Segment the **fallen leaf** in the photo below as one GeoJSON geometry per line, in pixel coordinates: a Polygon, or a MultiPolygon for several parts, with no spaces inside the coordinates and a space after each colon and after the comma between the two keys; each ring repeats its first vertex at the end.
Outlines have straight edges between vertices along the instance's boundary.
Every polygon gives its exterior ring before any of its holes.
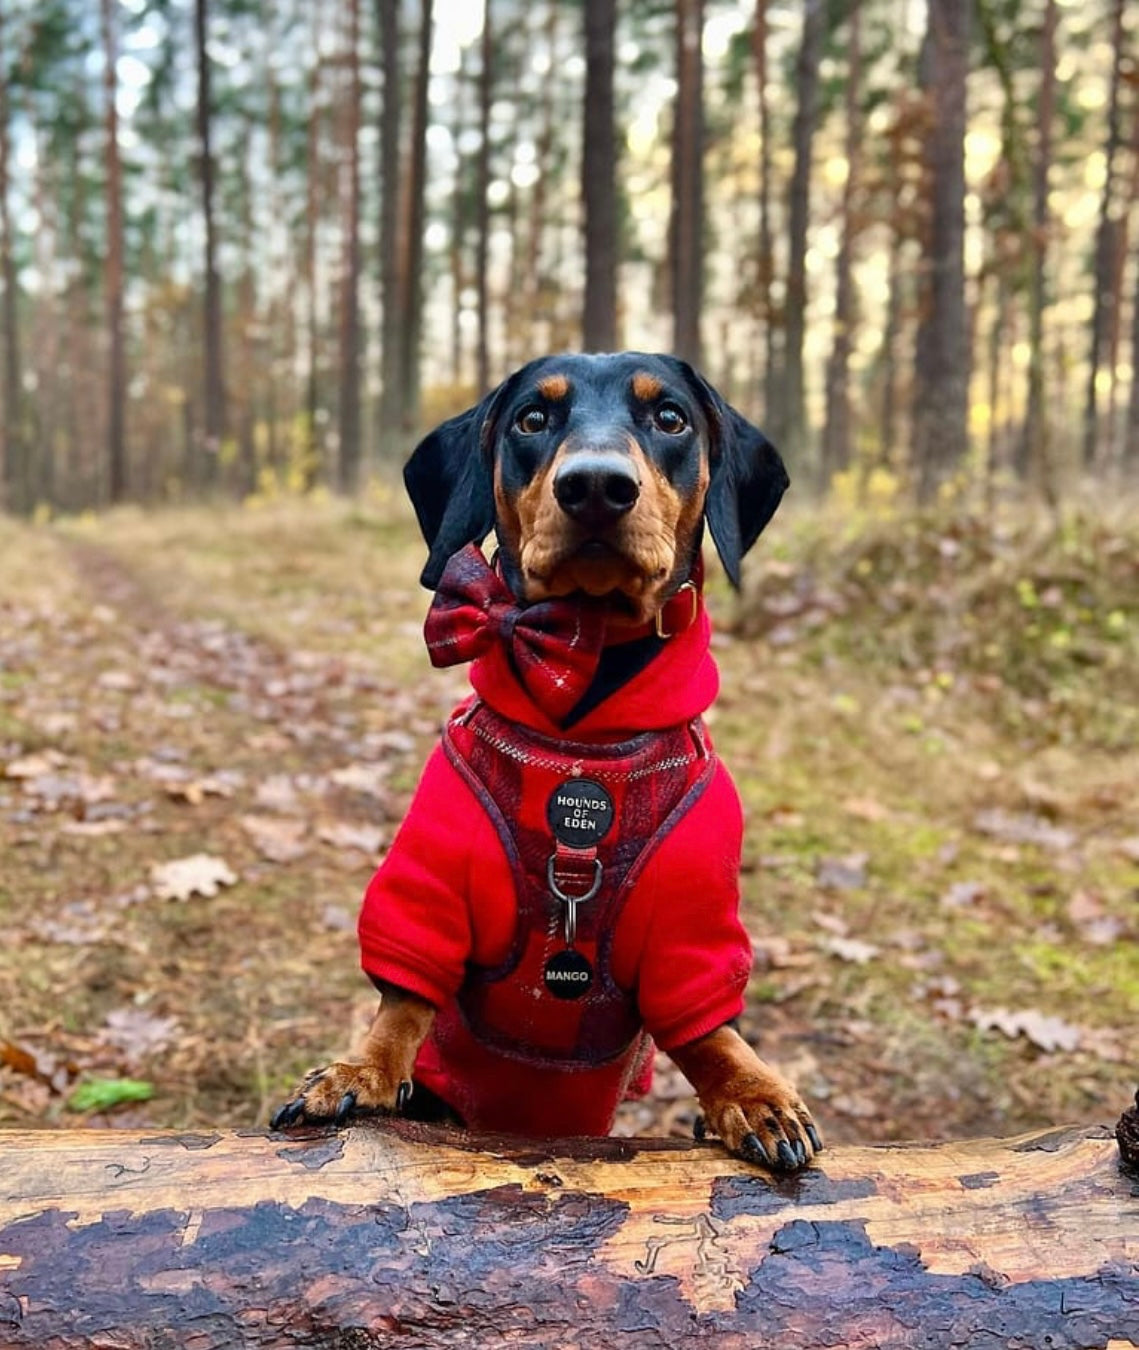
{"type": "Polygon", "coordinates": [[[861,965],[869,962],[880,955],[880,947],[855,939],[833,936],[821,940],[819,945],[822,950],[844,961],[861,965]]]}
{"type": "Polygon", "coordinates": [[[864,852],[851,854],[841,857],[820,858],[816,871],[816,880],[819,885],[828,889],[850,890],[861,889],[867,884],[867,866],[870,856],[864,852]]]}
{"type": "Polygon", "coordinates": [[[149,1082],[130,1079],[91,1079],[79,1085],[66,1102],[67,1109],[76,1112],[104,1111],[126,1102],[139,1102],[148,1100],[154,1096],[154,1086],[149,1082]]]}
{"type": "Polygon", "coordinates": [[[239,878],[222,859],[204,854],[198,854],[152,866],[150,874],[152,887],[157,898],[185,901],[196,895],[211,898],[216,895],[221,887],[235,885],[239,878]]]}
{"type": "Polygon", "coordinates": [[[1061,1018],[1044,1014],[1034,1010],[1014,1012],[1004,1008],[987,1009],[973,1008],[968,1015],[971,1022],[981,1030],[997,1030],[1011,1039],[1023,1034],[1032,1044],[1047,1052],[1059,1050],[1072,1051],[1079,1049],[1082,1039],[1081,1029],[1065,1022],[1061,1018]]]}
{"type": "Polygon", "coordinates": [[[964,880],[952,883],[940,897],[939,902],[943,907],[951,909],[958,908],[964,908],[976,904],[985,898],[986,892],[985,886],[980,882],[964,880]]]}
{"type": "Polygon", "coordinates": [[[51,774],[54,770],[63,766],[66,762],[66,757],[56,751],[50,750],[32,754],[9,761],[4,767],[4,777],[14,780],[27,780],[39,778],[51,774]]]}
{"type": "Polygon", "coordinates": [[[355,764],[336,770],[329,774],[329,780],[339,787],[374,797],[385,797],[387,792],[388,765],[380,763],[371,764],[355,764]]]}
{"type": "Polygon", "coordinates": [[[997,808],[979,812],[974,818],[973,827],[979,832],[1008,844],[1030,844],[1056,851],[1066,851],[1076,844],[1076,835],[1070,830],[1054,825],[1043,817],[1026,813],[1014,813],[997,808]]]}
{"type": "Polygon", "coordinates": [[[843,810],[853,817],[869,822],[878,822],[889,818],[891,814],[890,810],[874,798],[866,797],[848,797],[842,803],[843,810]]]}
{"type": "Polygon", "coordinates": [[[273,862],[286,863],[296,861],[308,852],[308,845],[306,841],[307,823],[302,820],[256,815],[245,815],[240,818],[240,823],[262,856],[273,862]]]}
{"type": "Polygon", "coordinates": [[[371,857],[377,855],[383,846],[385,837],[384,832],[380,828],[363,825],[356,825],[346,822],[333,822],[322,825],[317,832],[321,841],[338,848],[357,851],[371,857]]]}
{"type": "Polygon", "coordinates": [[[40,1072],[36,1057],[30,1051],[7,1040],[0,1040],[0,1065],[4,1065],[19,1074],[31,1077],[38,1077],[40,1072]]]}
{"type": "Polygon", "coordinates": [[[100,1039],[122,1051],[131,1062],[136,1062],[167,1047],[181,1030],[175,1018],[156,1017],[139,1008],[128,1007],[111,1011],[107,1016],[104,1029],[100,1033],[100,1039]]]}

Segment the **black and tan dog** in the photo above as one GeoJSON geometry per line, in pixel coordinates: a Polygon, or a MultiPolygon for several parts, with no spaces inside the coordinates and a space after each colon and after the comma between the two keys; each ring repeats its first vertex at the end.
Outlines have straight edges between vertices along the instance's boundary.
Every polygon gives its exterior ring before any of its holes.
{"type": "Polygon", "coordinates": [[[750,965],[750,946],[737,916],[740,804],[699,720],[718,687],[701,595],[700,545],[706,522],[731,583],[739,585],[741,560],[773,514],[788,483],[782,462],[768,441],[686,364],[671,357],[626,353],[546,357],[524,367],[475,407],[425,438],[404,473],[430,553],[422,581],[437,593],[426,633],[435,664],[472,658],[475,695],[457,710],[427,768],[415,802],[366,897],[360,930],[364,967],[382,992],[382,1003],[356,1060],[317,1071],[274,1119],[275,1126],[395,1110],[458,1119],[471,1126],[547,1135],[606,1130],[620,1099],[645,1080],[653,1040],[672,1056],[698,1093],[708,1128],[740,1157],[790,1170],[805,1165],[822,1144],[800,1096],[734,1030],[750,965]],[[499,548],[492,568],[474,546],[493,530],[499,548]]]}

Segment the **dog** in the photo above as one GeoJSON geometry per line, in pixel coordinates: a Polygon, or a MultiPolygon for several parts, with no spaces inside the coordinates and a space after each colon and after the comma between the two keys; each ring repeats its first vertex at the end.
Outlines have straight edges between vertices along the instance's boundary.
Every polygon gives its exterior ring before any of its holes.
{"type": "Polygon", "coordinates": [[[701,542],[706,525],[731,584],[738,589],[742,560],[774,513],[789,482],[782,460],[769,441],[685,362],[665,355],[553,355],[528,363],[472,408],[435,429],[414,450],[403,476],[430,554],[420,580],[435,593],[425,631],[435,665],[470,661],[473,692],[454,713],[426,767],[411,808],[366,894],[359,925],[363,965],[382,1001],[355,1060],[316,1070],[273,1118],[274,1128],[386,1112],[535,1137],[606,1133],[621,1099],[648,1089],[655,1046],[665,1050],[694,1086],[704,1115],[698,1126],[747,1161],[790,1172],[805,1166],[822,1147],[819,1131],[795,1088],[757,1056],[735,1028],[750,970],[751,946],[737,914],[742,820],[739,798],[700,720],[719,688],[702,596],[701,542]],[[498,549],[490,563],[479,546],[493,530],[498,549]]]}

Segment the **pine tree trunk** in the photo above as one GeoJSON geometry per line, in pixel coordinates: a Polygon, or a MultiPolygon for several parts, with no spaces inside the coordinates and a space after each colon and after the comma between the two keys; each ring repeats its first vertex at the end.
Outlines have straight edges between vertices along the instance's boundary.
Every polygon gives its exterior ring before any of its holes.
{"type": "Polygon", "coordinates": [[[400,1123],[286,1136],[65,1131],[4,1134],[0,1202],[0,1344],[38,1350],[305,1350],[470,1347],[616,1347],[626,1350],[816,1350],[836,1346],[898,1350],[1012,1346],[1070,1350],[1139,1344],[1139,1201],[1108,1130],[1060,1130],[1008,1140],[973,1140],[930,1146],[836,1147],[794,1180],[777,1180],[708,1146],[671,1141],[580,1140],[546,1144],[470,1137],[436,1128],[400,1123]]]}
{"type": "Polygon", "coordinates": [[[122,178],[116,99],[117,28],[115,18],[116,0],[102,0],[101,11],[104,56],[105,142],[107,248],[105,267],[105,308],[108,349],[107,416],[107,494],[113,504],[125,499],[127,488],[127,473],[125,435],[126,371],[123,323],[124,249],[122,178]]]}
{"type": "Polygon", "coordinates": [[[776,346],[777,326],[772,294],[774,275],[774,252],[771,216],[772,152],[768,68],[768,29],[767,12],[769,0],[756,0],[754,36],[754,52],[758,95],[760,150],[758,259],[757,264],[757,304],[763,327],[763,361],[761,379],[765,416],[772,417],[777,406],[776,374],[778,367],[778,354],[776,346]]]}
{"type": "Polygon", "coordinates": [[[400,330],[403,389],[400,430],[405,445],[413,438],[418,426],[420,412],[421,360],[420,346],[423,304],[423,242],[426,178],[426,142],[428,126],[430,63],[433,23],[433,0],[421,0],[421,16],[409,158],[405,190],[402,194],[405,215],[402,232],[401,275],[404,305],[400,330]]]}
{"type": "Polygon", "coordinates": [[[204,255],[205,287],[203,340],[204,390],[203,414],[205,437],[203,468],[206,483],[216,481],[221,447],[226,431],[225,393],[223,372],[221,283],[217,263],[217,235],[212,130],[211,70],[208,49],[209,10],[207,0],[195,0],[195,35],[197,59],[197,124],[205,249],[204,255]]]}
{"type": "Polygon", "coordinates": [[[360,175],[359,146],[362,97],[359,54],[360,32],[360,0],[347,0],[347,39],[346,62],[348,83],[345,121],[346,159],[344,170],[347,179],[343,189],[343,254],[341,283],[340,334],[339,445],[338,482],[341,493],[354,493],[359,485],[361,463],[359,282],[360,272],[360,175]]]}
{"type": "Polygon", "coordinates": [[[1050,213],[1048,203],[1049,180],[1052,160],[1052,125],[1055,113],[1056,34],[1057,12],[1056,0],[1046,0],[1040,43],[1040,82],[1037,109],[1038,136],[1034,167],[1034,192],[1029,299],[1029,363],[1026,414],[1016,459],[1017,474],[1026,479],[1035,469],[1050,498],[1054,493],[1051,466],[1051,430],[1049,420],[1044,413],[1044,322],[1050,213]]]}
{"type": "Polygon", "coordinates": [[[1116,167],[1121,140],[1120,113],[1122,69],[1125,58],[1124,33],[1124,0],[1114,0],[1112,24],[1112,63],[1105,157],[1106,164],[1100,216],[1094,247],[1094,302],[1083,430],[1083,460],[1085,468],[1092,469],[1098,460],[1100,448],[1099,377],[1105,365],[1110,333],[1114,325],[1117,297],[1114,286],[1114,260],[1116,255],[1118,222],[1115,185],[1116,167]]]}
{"type": "Polygon", "coordinates": [[[586,351],[614,351],[617,347],[617,302],[618,230],[616,187],[617,146],[614,119],[614,49],[616,18],[616,0],[586,0],[584,13],[586,65],[582,170],[584,216],[585,286],[583,313],[583,346],[586,351]]]}
{"type": "Polygon", "coordinates": [[[703,295],[703,194],[704,117],[702,44],[704,20],[703,0],[676,0],[677,84],[672,152],[672,191],[670,245],[675,353],[698,368],[702,363],[701,314],[703,295]]]}
{"type": "Polygon", "coordinates": [[[400,0],[376,0],[377,27],[380,34],[382,77],[382,104],[379,129],[379,173],[381,189],[379,228],[381,291],[381,391],[378,421],[378,438],[381,454],[398,443],[398,431],[403,415],[402,347],[400,333],[402,308],[399,245],[401,212],[400,203],[401,115],[400,0]]]}
{"type": "Polygon", "coordinates": [[[922,55],[922,86],[927,92],[930,110],[924,157],[929,189],[929,212],[926,226],[916,349],[913,409],[913,463],[920,501],[928,502],[965,461],[968,435],[969,344],[965,298],[964,237],[966,94],[971,0],[929,0],[927,33],[922,55]]]}
{"type": "Polygon", "coordinates": [[[303,482],[307,489],[320,476],[323,468],[323,441],[319,429],[320,395],[320,343],[317,274],[317,242],[320,202],[320,91],[322,68],[318,41],[320,8],[314,7],[312,12],[314,57],[309,80],[309,99],[307,133],[306,212],[304,251],[307,333],[307,373],[305,395],[305,421],[307,440],[303,462],[303,482]]]}
{"type": "Polygon", "coordinates": [[[11,131],[7,67],[8,57],[5,41],[6,15],[0,5],[0,279],[4,290],[2,320],[4,349],[3,412],[0,427],[0,513],[8,506],[22,506],[23,454],[21,418],[22,390],[18,318],[17,273],[14,256],[10,202],[11,131]]]}
{"type": "Polygon", "coordinates": [[[861,0],[852,0],[849,17],[845,111],[847,123],[846,146],[847,175],[843,190],[841,238],[836,265],[836,292],[833,345],[826,376],[826,412],[822,451],[822,487],[826,487],[833,475],[846,469],[851,459],[849,368],[856,314],[852,271],[854,241],[857,230],[855,215],[861,153],[861,0]]]}
{"type": "Polygon", "coordinates": [[[792,136],[795,160],[789,196],[789,235],[784,348],[779,391],[779,415],[776,422],[776,435],[782,451],[793,463],[800,460],[806,448],[806,408],[803,360],[807,298],[806,273],[807,238],[810,219],[810,186],[814,137],[818,120],[819,74],[826,29],[826,0],[804,0],[802,36],[796,66],[796,109],[792,136]]]}
{"type": "Polygon", "coordinates": [[[494,66],[494,31],[492,13],[492,0],[486,0],[481,45],[481,61],[478,84],[479,102],[479,147],[476,168],[476,240],[475,281],[477,317],[476,364],[477,391],[480,398],[490,388],[489,326],[490,322],[489,277],[489,252],[490,218],[489,198],[491,149],[490,136],[490,115],[493,96],[494,66]]]}

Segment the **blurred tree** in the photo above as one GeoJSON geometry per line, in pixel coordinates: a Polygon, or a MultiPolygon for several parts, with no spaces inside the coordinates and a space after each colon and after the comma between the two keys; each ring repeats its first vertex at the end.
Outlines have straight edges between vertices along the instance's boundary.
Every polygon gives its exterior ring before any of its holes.
{"type": "Polygon", "coordinates": [[[3,412],[0,428],[0,512],[8,504],[23,505],[24,454],[21,425],[21,382],[17,291],[18,285],[10,201],[11,182],[10,61],[7,43],[7,16],[0,4],[0,279],[4,289],[2,326],[4,347],[3,412]]]}
{"type": "Polygon", "coordinates": [[[347,75],[345,97],[344,129],[345,151],[342,178],[343,223],[340,325],[340,368],[338,485],[342,492],[353,493],[359,486],[361,460],[359,291],[361,262],[360,229],[360,203],[361,193],[359,146],[362,115],[362,90],[360,72],[360,0],[346,0],[344,63],[347,75]]]}
{"type": "Polygon", "coordinates": [[[218,235],[215,205],[215,168],[213,150],[213,110],[211,92],[211,63],[209,51],[210,0],[195,0],[195,47],[197,67],[196,121],[199,147],[199,169],[204,240],[204,269],[205,281],[203,321],[204,417],[204,442],[200,470],[206,483],[214,483],[226,428],[226,402],[223,369],[223,326],[221,280],[218,268],[218,235]]]}
{"type": "Polygon", "coordinates": [[[493,21],[492,0],[485,0],[481,44],[481,58],[478,85],[479,123],[479,145],[476,170],[475,197],[476,234],[475,280],[477,321],[476,364],[476,382],[478,397],[482,396],[490,387],[489,327],[490,323],[489,272],[491,154],[491,112],[494,85],[495,33],[493,21]]]}
{"type": "Polygon", "coordinates": [[[614,118],[614,85],[616,0],[584,0],[586,81],[585,86],[582,169],[582,195],[584,210],[585,289],[583,311],[583,349],[609,352],[617,348],[617,273],[619,246],[616,183],[617,149],[614,118]]]}
{"type": "Polygon", "coordinates": [[[792,463],[799,461],[806,448],[806,406],[803,361],[807,300],[806,273],[807,240],[810,222],[810,190],[815,132],[818,124],[819,70],[826,33],[826,0],[804,0],[801,38],[795,70],[796,108],[792,134],[795,159],[788,204],[788,261],[786,282],[784,338],[774,422],[777,441],[792,463]]]}
{"type": "Polygon", "coordinates": [[[929,0],[927,27],[920,64],[921,85],[928,98],[928,119],[925,152],[928,188],[918,332],[916,341],[912,424],[913,462],[920,499],[927,502],[964,463],[968,440],[969,347],[964,269],[966,88],[971,0],[929,0]]]}
{"type": "Polygon", "coordinates": [[[763,327],[763,354],[761,384],[765,416],[774,416],[778,396],[775,386],[777,355],[775,346],[776,328],[772,292],[774,277],[774,252],[771,218],[772,145],[768,67],[768,11],[770,0],[756,0],[753,40],[757,84],[760,149],[759,174],[759,219],[757,273],[757,308],[763,327]]]}
{"type": "Polygon", "coordinates": [[[101,0],[102,33],[104,66],[106,214],[105,306],[108,353],[107,494],[112,504],[124,501],[127,491],[127,474],[125,414],[127,387],[123,309],[124,271],[124,239],[122,169],[119,142],[116,76],[118,49],[117,0],[101,0]]]}
{"type": "Polygon", "coordinates": [[[402,419],[401,392],[402,369],[400,328],[401,312],[399,257],[401,122],[400,0],[375,0],[382,76],[382,100],[379,130],[379,163],[380,203],[379,235],[381,318],[381,398],[379,408],[379,437],[381,454],[389,444],[387,433],[396,431],[402,419]]]}
{"type": "Polygon", "coordinates": [[[670,240],[670,265],[672,281],[673,345],[674,352],[698,368],[702,364],[701,323],[704,259],[704,128],[702,43],[704,27],[704,0],[676,0],[676,90],[672,144],[672,186],[670,240]]]}
{"type": "Polygon", "coordinates": [[[846,469],[851,459],[851,422],[849,370],[856,317],[852,270],[854,241],[858,228],[856,209],[861,155],[862,117],[860,103],[862,92],[861,0],[851,0],[847,21],[847,68],[845,98],[846,131],[845,148],[846,170],[841,203],[841,233],[836,265],[834,336],[826,373],[825,421],[822,445],[822,487],[826,486],[833,475],[846,469]]]}

